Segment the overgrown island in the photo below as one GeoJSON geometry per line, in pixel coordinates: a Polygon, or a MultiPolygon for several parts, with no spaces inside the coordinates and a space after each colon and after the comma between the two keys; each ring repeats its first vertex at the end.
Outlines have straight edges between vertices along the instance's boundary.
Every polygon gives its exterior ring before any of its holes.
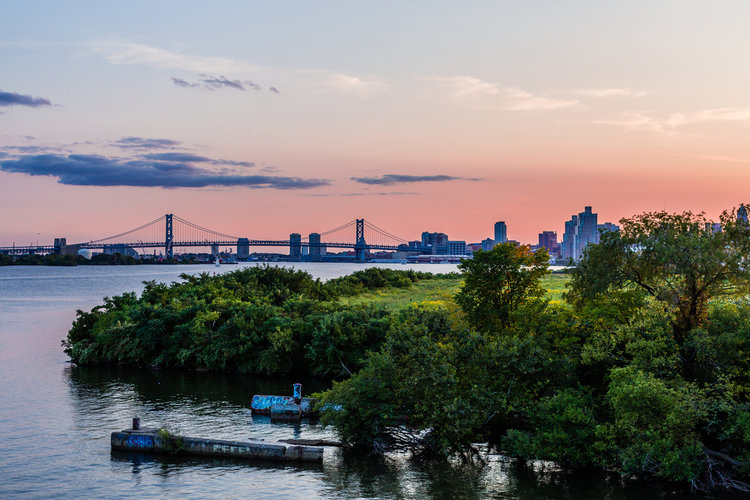
{"type": "Polygon", "coordinates": [[[646,213],[621,221],[621,231],[602,234],[600,244],[588,247],[581,262],[566,275],[548,273],[548,255],[505,243],[460,264],[461,274],[443,275],[372,268],[323,283],[304,272],[275,267],[252,267],[221,275],[182,276],[182,282],[168,285],[148,281],[142,294],[128,293],[108,299],[88,313],[81,310],[62,346],[77,364],[203,369],[238,373],[315,375],[332,379],[332,388],[320,394],[323,422],[334,425],[346,445],[382,453],[394,450],[437,456],[476,456],[478,443],[525,460],[544,459],[571,469],[598,468],[622,474],[689,484],[694,490],[750,491],[750,227],[742,213],[724,212],[719,232],[700,214],[646,213]]]}

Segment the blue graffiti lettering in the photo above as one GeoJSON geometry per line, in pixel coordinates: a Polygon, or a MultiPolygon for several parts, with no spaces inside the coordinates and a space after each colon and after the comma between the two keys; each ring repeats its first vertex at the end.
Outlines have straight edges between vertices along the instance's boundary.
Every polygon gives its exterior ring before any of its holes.
{"type": "Polygon", "coordinates": [[[152,448],[154,445],[154,440],[152,436],[142,435],[129,435],[127,442],[127,448],[152,448]]]}

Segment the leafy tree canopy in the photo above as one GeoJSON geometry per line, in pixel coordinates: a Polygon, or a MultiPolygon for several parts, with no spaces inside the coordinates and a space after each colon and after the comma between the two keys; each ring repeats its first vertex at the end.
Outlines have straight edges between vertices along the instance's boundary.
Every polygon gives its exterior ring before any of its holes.
{"type": "Polygon", "coordinates": [[[472,259],[461,261],[458,268],[464,273],[465,281],[455,300],[465,312],[471,324],[480,329],[492,329],[510,326],[512,312],[527,300],[543,296],[544,291],[540,285],[540,280],[548,271],[549,256],[544,248],[532,253],[529,246],[506,242],[497,245],[489,251],[476,251],[472,259]]]}

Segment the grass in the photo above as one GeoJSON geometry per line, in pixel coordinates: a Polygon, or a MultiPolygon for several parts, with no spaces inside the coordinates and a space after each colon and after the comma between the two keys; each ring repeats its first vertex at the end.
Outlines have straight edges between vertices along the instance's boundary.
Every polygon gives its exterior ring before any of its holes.
{"type": "MultiPolygon", "coordinates": [[[[346,297],[342,299],[342,303],[347,304],[376,303],[394,311],[402,309],[412,304],[427,302],[443,302],[451,299],[458,291],[462,282],[462,278],[446,278],[442,279],[425,280],[415,283],[409,288],[402,289],[396,288],[385,289],[379,291],[366,293],[353,297],[346,297]]],[[[570,279],[569,275],[563,274],[549,274],[542,279],[542,287],[548,291],[547,296],[551,303],[562,303],[562,295],[565,291],[565,287],[570,279]]]]}

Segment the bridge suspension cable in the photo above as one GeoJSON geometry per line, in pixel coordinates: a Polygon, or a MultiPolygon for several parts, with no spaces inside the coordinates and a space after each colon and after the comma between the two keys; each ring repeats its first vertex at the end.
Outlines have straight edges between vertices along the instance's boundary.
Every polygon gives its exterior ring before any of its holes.
{"type": "Polygon", "coordinates": [[[321,237],[341,230],[356,224],[356,220],[352,220],[336,228],[327,231],[319,234],[321,237]]]}
{"type": "Polygon", "coordinates": [[[102,242],[119,238],[126,235],[139,231],[155,224],[164,220],[166,216],[161,216],[161,217],[135,228],[116,235],[111,236],[95,240],[92,240],[88,242],[90,244],[102,242]]]}
{"type": "Polygon", "coordinates": [[[407,243],[407,240],[399,237],[372,224],[365,220],[364,224],[368,228],[373,230],[381,235],[397,241],[403,243],[407,243]]]}
{"type": "Polygon", "coordinates": [[[173,218],[177,221],[181,223],[186,225],[192,229],[196,230],[213,235],[223,237],[230,240],[237,240],[239,237],[230,235],[216,231],[200,226],[175,215],[173,218]]]}

